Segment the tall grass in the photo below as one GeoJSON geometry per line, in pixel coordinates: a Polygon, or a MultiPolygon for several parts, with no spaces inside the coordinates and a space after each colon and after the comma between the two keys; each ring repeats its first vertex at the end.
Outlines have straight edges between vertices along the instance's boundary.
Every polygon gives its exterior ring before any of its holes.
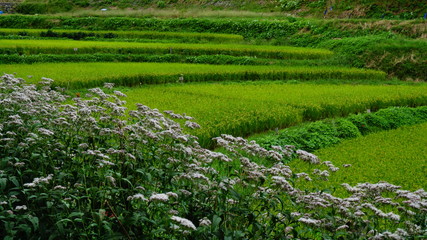
{"type": "Polygon", "coordinates": [[[326,66],[316,67],[295,66],[297,67],[266,66],[213,65],[197,64],[161,63],[46,63],[44,64],[18,64],[0,65],[0,71],[10,73],[16,72],[17,76],[27,78],[28,74],[32,76],[31,81],[36,81],[43,77],[48,77],[56,80],[56,85],[71,88],[78,88],[100,86],[105,82],[112,82],[122,86],[132,86],[144,84],[154,84],[176,82],[183,76],[182,82],[202,82],[209,81],[240,80],[244,81],[298,79],[303,80],[328,79],[376,79],[380,80],[385,79],[385,73],[377,71],[351,68],[326,66]]]}
{"type": "MultiPolygon", "coordinates": [[[[402,127],[398,129],[376,133],[361,137],[344,141],[337,145],[319,150],[314,153],[324,161],[330,161],[336,166],[340,167],[340,171],[337,172],[330,177],[328,182],[316,186],[322,188],[337,189],[337,193],[344,195],[345,190],[339,186],[343,183],[353,184],[359,182],[367,182],[374,183],[380,181],[386,181],[410,190],[416,190],[420,188],[427,189],[426,164],[427,152],[424,150],[427,145],[427,123],[418,125],[402,127]],[[348,167],[341,167],[348,164],[352,165],[348,167]]],[[[300,171],[309,171],[312,167],[305,163],[297,161],[289,164],[300,171]]],[[[314,187],[310,183],[305,187],[314,187]]]]}
{"type": "Polygon", "coordinates": [[[418,106],[427,104],[427,86],[389,86],[337,85],[284,84],[266,83],[252,84],[192,84],[177,86],[150,86],[126,90],[128,106],[132,106],[136,102],[141,102],[163,110],[172,110],[178,113],[185,113],[196,118],[196,121],[203,127],[193,132],[200,138],[199,142],[204,146],[209,147],[213,146],[212,138],[224,133],[233,134],[237,136],[244,136],[258,132],[295,125],[305,120],[310,120],[347,115],[351,113],[363,112],[367,109],[377,109],[392,106],[418,106]]]}
{"type": "Polygon", "coordinates": [[[132,53],[173,54],[195,55],[208,54],[221,54],[243,56],[255,56],[259,57],[284,59],[288,58],[293,59],[307,59],[326,58],[332,56],[332,52],[324,49],[318,49],[282,46],[258,45],[222,44],[195,44],[173,43],[146,43],[124,42],[89,41],[55,40],[8,40],[4,39],[0,41],[0,53],[11,54],[15,53],[24,54],[52,53],[59,54],[82,53],[117,53],[128,54],[132,53]]]}
{"type": "Polygon", "coordinates": [[[71,36],[80,33],[88,37],[103,38],[115,38],[138,39],[184,39],[191,40],[191,39],[221,42],[238,42],[243,41],[243,37],[241,35],[233,34],[207,33],[183,32],[169,32],[147,31],[98,31],[63,29],[8,29],[4,28],[0,30],[0,34],[5,36],[10,35],[30,36],[37,37],[47,37],[51,36],[64,37],[71,36]]]}

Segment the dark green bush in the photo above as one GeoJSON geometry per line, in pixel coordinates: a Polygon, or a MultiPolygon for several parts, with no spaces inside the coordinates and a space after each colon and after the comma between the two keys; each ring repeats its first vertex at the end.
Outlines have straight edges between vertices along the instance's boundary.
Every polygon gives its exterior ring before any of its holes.
{"type": "Polygon", "coordinates": [[[48,12],[48,8],[47,8],[46,4],[38,3],[22,3],[18,5],[17,6],[15,10],[17,13],[26,14],[44,14],[48,12]]]}
{"type": "Polygon", "coordinates": [[[294,145],[302,150],[313,151],[338,143],[344,139],[357,137],[384,130],[395,129],[402,126],[412,125],[422,123],[427,121],[427,106],[423,106],[418,108],[398,107],[393,107],[379,110],[378,112],[352,115],[346,118],[324,120],[305,124],[299,126],[288,128],[277,134],[273,134],[258,138],[256,141],[265,147],[290,145],[294,145]]]}
{"type": "Polygon", "coordinates": [[[348,138],[352,138],[361,136],[361,134],[358,128],[350,121],[346,119],[338,119],[335,121],[336,127],[336,129],[338,133],[338,137],[344,139],[348,138]]]}

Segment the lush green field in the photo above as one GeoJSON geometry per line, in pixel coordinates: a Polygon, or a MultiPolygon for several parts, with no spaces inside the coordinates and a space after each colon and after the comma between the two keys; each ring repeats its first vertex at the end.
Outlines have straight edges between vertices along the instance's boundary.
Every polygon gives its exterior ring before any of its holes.
{"type": "Polygon", "coordinates": [[[142,103],[161,110],[172,110],[178,113],[185,113],[195,118],[202,128],[194,133],[200,137],[200,143],[205,146],[212,146],[211,138],[226,133],[238,136],[243,136],[270,129],[281,128],[297,124],[303,121],[347,115],[351,113],[363,112],[369,109],[373,110],[390,106],[418,106],[427,104],[427,86],[385,86],[347,85],[326,85],[267,83],[254,83],[243,84],[239,83],[223,84],[193,84],[162,86],[150,86],[127,89],[125,92],[127,96],[126,100],[129,107],[134,108],[134,103],[142,103]]]}
{"type": "Polygon", "coordinates": [[[0,30],[0,35],[6,36],[11,35],[25,36],[42,37],[66,37],[70,38],[74,37],[85,38],[83,37],[104,38],[113,38],[136,39],[191,39],[211,41],[232,42],[238,42],[243,41],[243,36],[235,34],[204,33],[188,32],[168,32],[146,31],[94,31],[82,30],[44,29],[8,29],[4,28],[0,30]]]}
{"type": "MultiPolygon", "coordinates": [[[[393,186],[376,182],[385,180],[412,190],[426,187],[426,143],[427,124],[356,138],[362,135],[423,122],[427,119],[427,84],[418,82],[427,78],[425,20],[399,21],[301,19],[291,16],[265,19],[261,16],[250,18],[196,18],[108,17],[111,9],[103,9],[103,17],[32,16],[12,15],[0,16],[0,26],[0,30],[0,72],[16,74],[0,76],[0,235],[0,239],[57,239],[343,239],[424,238],[427,234],[426,191],[399,191],[393,186]],[[267,131],[279,136],[280,129],[300,124],[306,126],[293,133],[295,148],[285,141],[275,141],[282,147],[259,144],[239,138],[267,131]],[[49,80],[34,86],[28,85],[16,76],[36,84],[43,76],[56,80],[49,89],[49,80]],[[316,154],[340,168],[339,172],[326,161],[322,166],[316,156],[298,149],[312,151],[320,149],[316,154]],[[347,192],[338,186],[344,182],[355,186],[347,192]],[[322,149],[343,141],[339,146],[322,149]]],[[[20,6],[29,13],[37,8],[50,12],[74,3],[66,0],[49,1],[33,0],[20,6]]],[[[278,0],[282,8],[309,2],[311,6],[327,3],[323,1],[278,0]]],[[[165,6],[173,1],[148,0],[152,5],[165,6]]],[[[121,4],[137,4],[138,1],[120,0],[121,4]]],[[[237,1],[214,1],[214,5],[237,1]]],[[[83,0],[75,4],[94,3],[83,0]]]]}
{"type": "MultiPolygon", "coordinates": [[[[326,187],[331,189],[330,185],[339,188],[340,183],[347,183],[351,185],[365,182],[376,183],[380,181],[386,181],[396,185],[402,186],[403,189],[414,190],[422,188],[427,189],[427,153],[426,149],[427,143],[427,124],[424,123],[419,125],[404,127],[398,129],[376,133],[350,140],[346,140],[335,146],[322,149],[314,153],[324,161],[330,161],[341,170],[331,174],[329,181],[316,187],[326,187]],[[351,167],[344,168],[342,164],[351,164],[351,167]]],[[[301,171],[308,171],[314,166],[308,166],[305,162],[296,161],[289,164],[301,171]]],[[[343,188],[338,191],[343,193],[343,188]]]]}
{"type": "Polygon", "coordinates": [[[213,65],[197,64],[159,63],[57,63],[47,63],[45,64],[22,64],[0,65],[0,71],[7,73],[12,73],[16,72],[18,77],[23,77],[32,76],[30,81],[35,82],[39,81],[41,77],[48,77],[54,79],[57,85],[69,88],[76,88],[102,86],[104,82],[112,82],[118,85],[132,86],[144,84],[149,84],[173,82],[177,82],[182,73],[185,82],[223,81],[224,80],[273,80],[296,79],[304,80],[327,79],[385,79],[385,73],[379,71],[350,68],[340,68],[328,66],[320,67],[307,67],[303,66],[289,67],[283,67],[274,65],[268,66],[213,65]]]}
{"type": "Polygon", "coordinates": [[[60,40],[12,40],[4,39],[0,41],[0,53],[7,54],[11,54],[15,53],[26,54],[52,53],[59,54],[82,53],[120,53],[124,54],[139,53],[158,53],[169,54],[176,53],[188,55],[213,54],[222,54],[242,56],[255,56],[260,57],[284,59],[288,58],[293,59],[307,59],[326,58],[332,56],[332,52],[325,49],[318,49],[282,46],[260,45],[224,44],[196,44],[174,43],[147,43],[125,42],[86,41],[60,40]]]}

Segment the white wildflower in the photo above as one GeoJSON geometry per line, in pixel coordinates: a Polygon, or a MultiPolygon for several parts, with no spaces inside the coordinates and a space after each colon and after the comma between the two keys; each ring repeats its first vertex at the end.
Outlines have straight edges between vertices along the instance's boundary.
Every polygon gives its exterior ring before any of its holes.
{"type": "Polygon", "coordinates": [[[305,217],[300,217],[302,218],[298,219],[298,221],[309,225],[313,225],[317,226],[322,222],[319,220],[313,219],[305,217]]]}
{"type": "Polygon", "coordinates": [[[114,166],[115,164],[109,161],[105,160],[98,160],[98,162],[99,162],[101,167],[105,165],[114,166]]]}
{"type": "Polygon", "coordinates": [[[320,162],[319,158],[315,155],[306,151],[302,150],[297,150],[296,153],[300,159],[311,163],[314,164],[319,164],[320,162]]]}
{"type": "Polygon", "coordinates": [[[16,206],[15,209],[16,211],[23,210],[27,210],[27,206],[25,205],[21,205],[23,206],[16,206]]]}
{"type": "Polygon", "coordinates": [[[65,190],[66,188],[66,187],[59,185],[58,185],[54,187],[54,190],[65,190]]]}
{"type": "Polygon", "coordinates": [[[143,194],[139,194],[139,193],[132,196],[130,196],[126,199],[129,201],[133,200],[137,200],[148,201],[144,196],[143,194]]]}
{"type": "Polygon", "coordinates": [[[228,199],[227,202],[228,203],[232,205],[236,204],[237,203],[239,202],[233,199],[228,199]]]}
{"type": "Polygon", "coordinates": [[[198,124],[194,122],[188,121],[186,121],[185,124],[185,126],[190,128],[193,129],[198,129],[202,127],[198,124]]]}
{"type": "Polygon", "coordinates": [[[126,97],[128,96],[123,93],[119,91],[114,91],[114,94],[117,96],[122,97],[126,97]]]}
{"type": "Polygon", "coordinates": [[[178,198],[178,194],[177,194],[173,192],[167,192],[166,195],[170,197],[172,197],[176,199],[178,198]]]}
{"type": "Polygon", "coordinates": [[[336,231],[345,230],[343,229],[347,229],[350,227],[347,225],[341,225],[343,226],[339,226],[336,230],[336,231]]]}
{"type": "Polygon", "coordinates": [[[113,83],[104,83],[104,88],[111,89],[113,88],[115,84],[113,83]]]}
{"type": "Polygon", "coordinates": [[[116,181],[114,177],[110,176],[106,176],[106,178],[109,182],[110,180],[110,183],[114,186],[116,186],[116,181]]]}
{"type": "Polygon", "coordinates": [[[32,188],[38,186],[34,183],[27,183],[23,184],[24,187],[28,187],[32,188]]]}
{"type": "Polygon", "coordinates": [[[192,193],[191,192],[184,189],[180,189],[179,191],[185,195],[188,196],[192,195],[192,193]]]}
{"type": "Polygon", "coordinates": [[[55,133],[47,129],[43,128],[39,128],[38,131],[43,135],[49,136],[53,136],[54,134],[55,133]]]}
{"type": "Polygon", "coordinates": [[[23,162],[18,162],[13,165],[16,167],[22,167],[26,164],[23,162]]]}
{"type": "Polygon", "coordinates": [[[154,195],[150,196],[149,200],[152,201],[156,201],[165,202],[169,200],[169,196],[165,194],[152,194],[154,195]]]}
{"type": "Polygon", "coordinates": [[[291,215],[291,217],[296,217],[301,216],[301,213],[297,212],[292,212],[291,215]]]}
{"type": "Polygon", "coordinates": [[[210,226],[212,223],[210,220],[205,217],[205,218],[199,220],[199,226],[210,226]]]}
{"type": "Polygon", "coordinates": [[[172,216],[171,219],[176,222],[180,224],[180,225],[190,229],[196,230],[196,228],[194,224],[189,220],[185,218],[183,218],[176,216],[172,216]]]}

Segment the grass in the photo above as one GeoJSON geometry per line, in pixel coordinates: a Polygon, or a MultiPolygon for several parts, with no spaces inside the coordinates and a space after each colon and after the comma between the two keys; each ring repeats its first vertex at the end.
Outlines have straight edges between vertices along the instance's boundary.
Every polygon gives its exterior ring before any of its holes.
{"type": "Polygon", "coordinates": [[[291,15],[278,12],[259,12],[240,10],[220,10],[193,8],[178,9],[174,8],[161,9],[149,8],[143,9],[109,9],[106,11],[101,11],[97,9],[79,9],[71,12],[67,12],[55,14],[51,14],[54,16],[84,17],[90,16],[109,17],[139,17],[143,16],[163,18],[194,18],[198,17],[217,18],[266,18],[279,18],[291,15]]]}
{"type": "Polygon", "coordinates": [[[178,53],[188,55],[213,54],[244,55],[284,59],[284,58],[299,59],[326,58],[332,56],[332,52],[324,49],[318,49],[294,47],[282,46],[258,45],[224,44],[196,44],[174,43],[146,43],[124,42],[88,41],[58,40],[5,40],[0,40],[0,52],[9,54],[14,53],[28,54],[51,53],[61,54],[72,53],[121,53],[125,54],[134,53],[178,53]]]}
{"type": "MultiPolygon", "coordinates": [[[[331,186],[337,188],[342,195],[342,190],[339,186],[340,183],[344,183],[353,184],[365,182],[376,183],[380,181],[386,181],[396,185],[402,186],[403,189],[414,190],[421,188],[427,189],[427,167],[426,163],[427,155],[426,149],[427,143],[427,123],[403,128],[376,133],[350,140],[346,140],[335,146],[322,149],[314,153],[324,161],[330,161],[341,170],[332,174],[328,181],[320,185],[320,188],[331,186]],[[342,164],[351,164],[352,166],[348,168],[343,168],[342,164]]],[[[299,171],[306,171],[312,168],[305,163],[300,161],[296,162],[291,162],[290,165],[299,169],[299,171]]]]}
{"type": "Polygon", "coordinates": [[[125,89],[127,106],[133,108],[135,103],[142,103],[161,110],[172,110],[178,113],[184,113],[195,118],[202,128],[194,133],[200,138],[200,143],[205,146],[212,147],[212,143],[210,139],[224,133],[240,136],[245,136],[270,129],[287,127],[309,119],[315,120],[327,117],[340,116],[364,111],[368,109],[383,108],[396,105],[405,106],[427,105],[427,86],[390,86],[338,85],[287,84],[273,83],[230,83],[228,84],[194,84],[159,86],[149,86],[137,88],[125,89]]]}
{"type": "Polygon", "coordinates": [[[338,79],[342,78],[351,79],[376,79],[381,80],[385,78],[385,73],[377,71],[351,68],[325,66],[321,67],[308,67],[302,66],[290,67],[274,66],[251,66],[229,65],[184,64],[174,63],[87,63],[83,64],[79,63],[47,63],[43,64],[22,64],[0,65],[0,71],[7,73],[17,73],[17,76],[27,78],[28,74],[32,76],[31,81],[35,82],[39,81],[41,77],[48,77],[54,79],[57,85],[69,88],[80,88],[87,87],[102,86],[104,82],[113,82],[117,85],[128,86],[132,86],[144,84],[149,84],[173,82],[177,82],[181,74],[183,74],[184,82],[198,82],[213,81],[236,80],[272,80],[295,79],[305,80],[322,79],[338,79]]]}
{"type": "Polygon", "coordinates": [[[98,31],[78,30],[66,29],[68,30],[58,29],[12,29],[4,28],[0,30],[0,35],[16,35],[29,36],[42,37],[50,32],[51,35],[56,34],[60,36],[66,34],[70,34],[83,33],[88,35],[90,34],[100,37],[104,37],[104,39],[106,35],[110,35],[106,37],[115,38],[144,39],[168,39],[172,38],[183,39],[193,39],[213,41],[230,42],[236,42],[243,41],[243,37],[241,35],[231,34],[207,33],[183,32],[169,32],[147,31],[98,31]]]}

